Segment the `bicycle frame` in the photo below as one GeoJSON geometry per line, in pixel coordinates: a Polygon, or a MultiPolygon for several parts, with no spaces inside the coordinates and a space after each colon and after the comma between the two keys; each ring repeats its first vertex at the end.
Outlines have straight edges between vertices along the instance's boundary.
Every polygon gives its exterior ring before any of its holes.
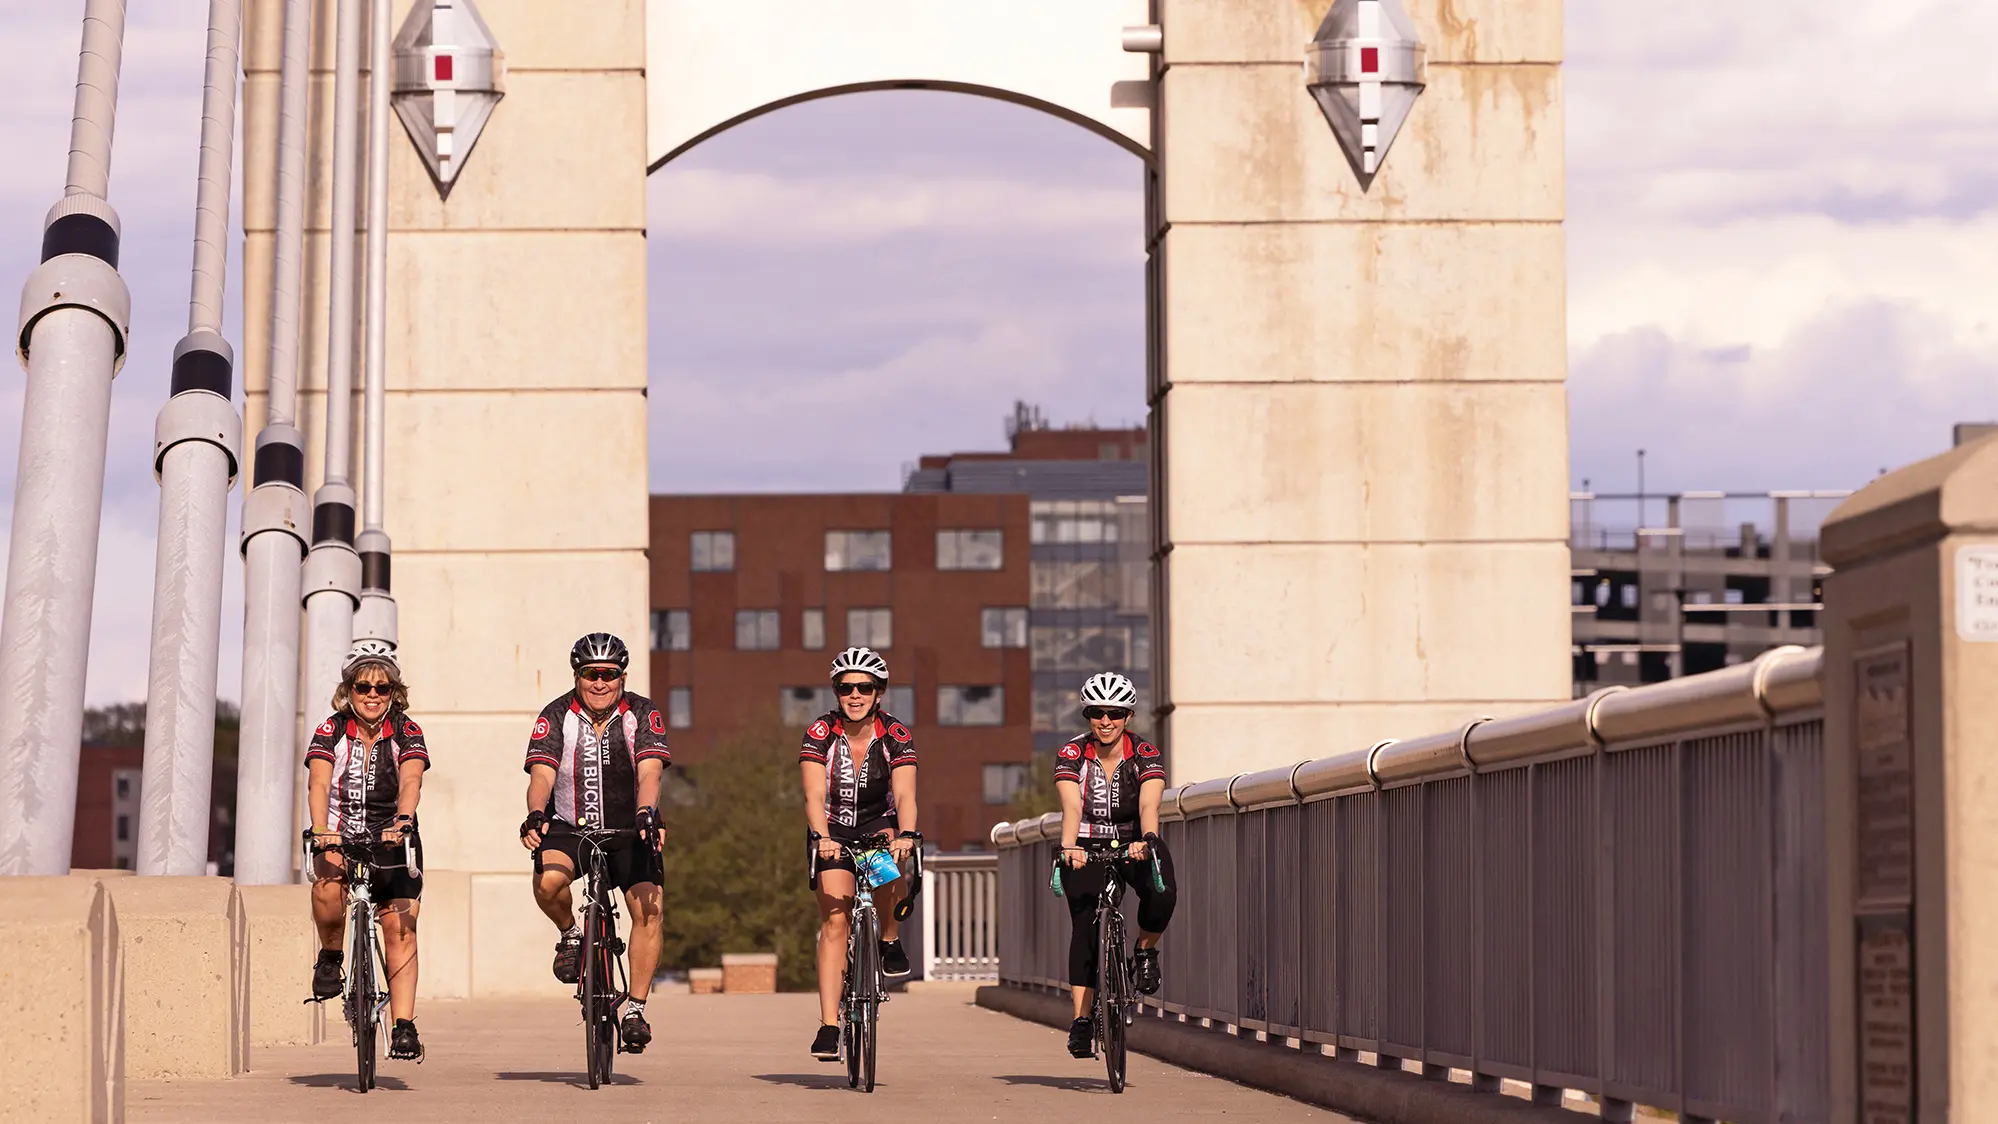
{"type": "Polygon", "coordinates": [[[589,885],[585,892],[584,959],[575,994],[583,1009],[588,1083],[592,1090],[610,1081],[615,1054],[624,1050],[616,1024],[617,1012],[629,996],[629,974],[623,955],[626,945],[617,935],[618,911],[611,890],[605,841],[623,838],[643,846],[632,829],[605,829],[580,826],[569,832],[579,839],[587,853],[584,859],[589,885]]]}
{"type": "MultiPolygon", "coordinates": [[[[308,860],[334,852],[343,858],[344,906],[348,915],[349,954],[347,960],[347,985],[343,998],[343,1014],[350,1027],[356,1049],[358,1090],[364,1093],[375,1086],[375,1069],[379,1059],[377,1036],[390,1002],[384,938],[378,908],[373,898],[372,877],[376,867],[399,865],[376,863],[375,856],[383,844],[378,841],[342,841],[322,846],[315,844],[310,829],[303,835],[308,860]]],[[[404,866],[413,870],[413,831],[403,836],[404,866]]]]}
{"type": "MultiPolygon", "coordinates": [[[[853,861],[855,877],[854,900],[849,912],[849,930],[845,977],[841,1000],[841,1047],[846,1059],[850,1086],[869,1093],[874,1089],[878,1033],[878,1006],[887,999],[878,949],[880,922],[873,895],[880,885],[874,882],[861,858],[865,853],[888,849],[889,839],[883,834],[854,844],[834,840],[843,856],[853,861]]],[[[920,894],[921,852],[919,835],[916,839],[914,870],[908,900],[920,894]]],[[[816,845],[811,852],[815,871],[818,860],[816,845]]]]}

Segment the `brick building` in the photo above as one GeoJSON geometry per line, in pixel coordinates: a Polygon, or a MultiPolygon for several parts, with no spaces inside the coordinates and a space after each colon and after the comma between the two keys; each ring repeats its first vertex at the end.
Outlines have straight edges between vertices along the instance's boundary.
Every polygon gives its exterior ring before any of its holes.
{"type": "Polygon", "coordinates": [[[921,761],[922,827],[927,838],[948,851],[981,845],[1032,753],[1032,678],[1027,625],[1030,592],[1028,496],[882,493],[851,495],[654,496],[651,501],[652,695],[667,713],[677,760],[696,766],[715,746],[745,727],[779,723],[790,737],[833,705],[826,672],[833,654],[852,643],[881,649],[893,670],[888,710],[913,726],[921,761]]]}
{"type": "Polygon", "coordinates": [[[135,868],[144,745],[136,744],[83,744],[80,756],[71,866],[77,869],[131,869],[135,868]]]}

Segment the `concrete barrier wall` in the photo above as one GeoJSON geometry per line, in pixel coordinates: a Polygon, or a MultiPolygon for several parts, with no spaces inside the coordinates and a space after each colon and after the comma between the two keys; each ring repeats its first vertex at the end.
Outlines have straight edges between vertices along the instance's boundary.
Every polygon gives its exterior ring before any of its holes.
{"type": "Polygon", "coordinates": [[[123,980],[118,918],[115,906],[97,879],[74,876],[0,878],[0,1053],[8,1068],[5,1096],[0,1096],[0,1122],[115,1122],[124,1120],[123,980]]]}
{"type": "Polygon", "coordinates": [[[211,877],[147,877],[111,879],[101,882],[115,904],[124,953],[124,968],[130,984],[125,1013],[126,1070],[133,1078],[229,1077],[247,1070],[249,1029],[248,938],[244,903],[236,887],[226,879],[211,877]]]}
{"type": "Polygon", "coordinates": [[[466,872],[426,869],[418,925],[419,953],[419,999],[464,999],[472,996],[472,875],[466,872]]]}
{"type": "Polygon", "coordinates": [[[573,995],[573,986],[557,982],[550,971],[556,934],[550,922],[541,913],[532,899],[529,873],[514,874],[481,873],[469,875],[471,932],[470,953],[472,997],[493,998],[573,995]]]}
{"type": "Polygon", "coordinates": [[[317,1044],[324,1040],[326,1015],[322,1004],[305,1002],[310,995],[310,976],[319,945],[311,916],[310,887],[304,884],[237,887],[246,921],[249,1039],[251,1046],[317,1044]]]}

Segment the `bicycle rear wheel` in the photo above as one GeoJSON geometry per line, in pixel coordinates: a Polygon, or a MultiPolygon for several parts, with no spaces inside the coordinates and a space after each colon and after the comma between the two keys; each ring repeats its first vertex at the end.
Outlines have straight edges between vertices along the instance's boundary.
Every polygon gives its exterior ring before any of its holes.
{"type": "Polygon", "coordinates": [[[377,1013],[378,1007],[374,975],[373,919],[366,903],[356,903],[350,918],[350,932],[348,1014],[353,1031],[357,1065],[357,1091],[364,1093],[375,1086],[377,1013]]]}
{"type": "Polygon", "coordinates": [[[615,1000],[608,995],[608,974],[604,969],[604,958],[608,951],[601,931],[603,919],[601,911],[593,896],[586,910],[582,959],[581,1004],[584,1018],[587,1080],[589,1089],[597,1089],[610,1078],[610,1054],[614,1047],[612,1020],[604,1018],[603,1009],[615,1000]]]}
{"type": "Polygon", "coordinates": [[[1095,1012],[1110,1091],[1119,1094],[1124,1091],[1126,1083],[1126,1031],[1125,1012],[1128,987],[1122,947],[1123,936],[1120,914],[1106,910],[1099,924],[1099,972],[1095,1012]]]}
{"type": "Polygon", "coordinates": [[[862,996],[856,1028],[859,1059],[859,1087],[861,1091],[871,1093],[875,1084],[879,1005],[882,988],[880,972],[878,918],[871,910],[864,915],[858,936],[857,958],[860,964],[859,979],[864,982],[858,993],[862,996]]]}

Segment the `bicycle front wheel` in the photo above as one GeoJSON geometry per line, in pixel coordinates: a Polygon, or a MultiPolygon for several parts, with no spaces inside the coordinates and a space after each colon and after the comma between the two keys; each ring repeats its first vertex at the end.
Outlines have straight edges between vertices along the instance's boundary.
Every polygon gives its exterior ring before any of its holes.
{"type": "Polygon", "coordinates": [[[879,1006],[882,989],[880,972],[878,918],[871,911],[864,916],[857,957],[861,963],[861,979],[865,981],[857,1035],[860,1057],[860,1087],[861,1091],[871,1093],[875,1085],[879,1006]]]}
{"type": "Polygon", "coordinates": [[[586,910],[582,959],[581,1004],[584,1018],[587,1080],[589,1089],[596,1089],[609,1080],[611,1065],[610,1055],[614,1048],[614,1016],[606,1018],[603,1010],[616,1001],[608,992],[609,975],[604,969],[604,961],[609,952],[601,930],[604,919],[597,903],[592,899],[586,910]]]}
{"type": "Polygon", "coordinates": [[[1121,1094],[1126,1087],[1126,1030],[1125,1013],[1128,982],[1122,947],[1122,928],[1118,914],[1106,911],[1099,932],[1099,971],[1095,1013],[1110,1092],[1121,1094]]]}
{"type": "Polygon", "coordinates": [[[374,975],[373,920],[367,903],[357,903],[353,908],[350,923],[348,1017],[353,1030],[357,1067],[357,1091],[364,1093],[375,1086],[377,1014],[378,1006],[374,975]]]}

